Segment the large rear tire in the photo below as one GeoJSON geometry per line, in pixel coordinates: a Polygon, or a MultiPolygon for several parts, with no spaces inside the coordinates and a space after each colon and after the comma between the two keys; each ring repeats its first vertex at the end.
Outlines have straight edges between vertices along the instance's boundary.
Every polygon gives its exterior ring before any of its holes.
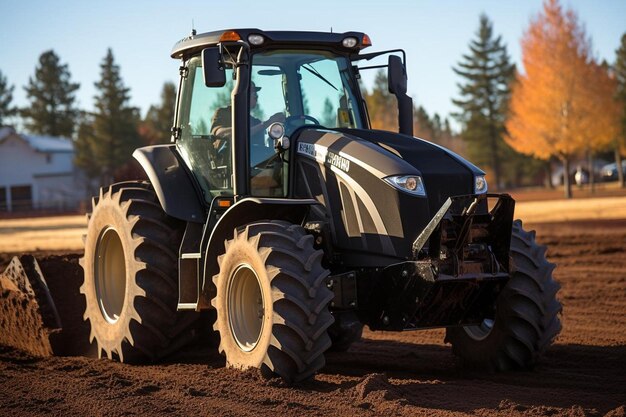
{"type": "Polygon", "coordinates": [[[235,230],[233,239],[227,241],[225,254],[219,257],[220,272],[212,278],[218,292],[212,302],[218,314],[214,327],[220,334],[219,352],[226,356],[227,365],[238,369],[259,368],[266,377],[278,375],[288,382],[300,381],[310,377],[325,365],[324,352],[332,345],[326,330],[334,321],[327,307],[334,294],[324,284],[329,272],[320,264],[324,252],[313,249],[313,237],[305,233],[302,227],[282,221],[254,222],[235,230]]]}
{"type": "Polygon", "coordinates": [[[198,315],[192,312],[177,313],[177,255],[184,224],[167,216],[163,211],[151,186],[143,181],[117,184],[101,189],[99,198],[94,198],[85,243],[85,253],[80,263],[84,270],[84,282],[80,289],[86,300],[84,319],[89,321],[91,326],[90,342],[97,342],[98,357],[116,358],[123,362],[138,363],[158,359],[193,339],[195,330],[193,324],[198,315]]]}
{"type": "Polygon", "coordinates": [[[450,328],[447,330],[446,341],[452,344],[453,353],[460,357],[465,365],[499,371],[528,368],[535,364],[543,352],[552,342],[561,330],[560,315],[562,307],[556,296],[561,286],[551,277],[555,265],[547,261],[545,256],[546,248],[535,243],[535,231],[524,232],[521,220],[516,220],[513,225],[511,245],[512,271],[510,281],[500,294],[497,302],[495,318],[482,321],[481,325],[450,328]]]}

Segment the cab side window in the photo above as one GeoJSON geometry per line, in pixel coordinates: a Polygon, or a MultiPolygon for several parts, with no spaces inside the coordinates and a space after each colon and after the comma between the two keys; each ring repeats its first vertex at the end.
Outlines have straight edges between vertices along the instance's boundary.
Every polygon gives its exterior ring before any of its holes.
{"type": "Polygon", "coordinates": [[[229,111],[230,101],[230,94],[233,86],[231,69],[227,69],[227,76],[228,82],[222,87],[206,87],[203,80],[201,57],[193,57],[186,64],[186,73],[183,79],[177,118],[177,127],[181,130],[177,146],[184,160],[196,177],[204,193],[205,199],[208,203],[217,195],[232,195],[230,152],[229,143],[214,136],[212,132],[216,113],[229,111]]]}

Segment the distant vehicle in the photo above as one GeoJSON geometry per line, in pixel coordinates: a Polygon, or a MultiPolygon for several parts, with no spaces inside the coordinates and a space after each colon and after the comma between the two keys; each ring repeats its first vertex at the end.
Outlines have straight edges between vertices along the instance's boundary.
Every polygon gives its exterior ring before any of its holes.
{"type": "MultiPolygon", "coordinates": [[[[601,177],[603,181],[614,181],[618,179],[617,165],[615,162],[606,165],[602,167],[601,173],[601,177]]],[[[622,171],[625,176],[626,174],[626,159],[621,161],[622,171]]]]}
{"type": "MultiPolygon", "coordinates": [[[[590,178],[587,160],[578,162],[575,161],[570,163],[570,172],[569,176],[570,180],[570,184],[585,184],[589,183],[590,178]],[[579,171],[579,179],[577,182],[576,175],[577,171],[579,171]]],[[[564,171],[563,166],[559,164],[552,169],[551,182],[554,187],[564,185],[564,171]]],[[[602,173],[604,172],[604,167],[607,166],[607,161],[598,159],[593,161],[594,176],[595,182],[604,181],[602,173]]]]}

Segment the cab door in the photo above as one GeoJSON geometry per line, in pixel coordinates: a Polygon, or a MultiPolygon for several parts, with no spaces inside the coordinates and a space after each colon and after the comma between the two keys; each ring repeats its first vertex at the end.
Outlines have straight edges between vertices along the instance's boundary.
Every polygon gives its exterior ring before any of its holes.
{"type": "Polygon", "coordinates": [[[215,196],[233,195],[232,182],[232,170],[230,140],[215,135],[216,126],[214,125],[218,119],[229,121],[231,117],[216,117],[222,115],[230,114],[230,99],[233,86],[232,75],[232,69],[226,69],[227,83],[221,87],[207,87],[204,82],[202,71],[202,61],[199,55],[186,61],[181,77],[181,87],[176,126],[178,131],[177,148],[202,189],[206,203],[210,203],[215,196]]]}

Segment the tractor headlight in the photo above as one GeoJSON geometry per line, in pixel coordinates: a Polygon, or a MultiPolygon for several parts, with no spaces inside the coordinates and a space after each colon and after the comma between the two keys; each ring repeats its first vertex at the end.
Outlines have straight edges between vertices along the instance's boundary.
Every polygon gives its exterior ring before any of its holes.
{"type": "Polygon", "coordinates": [[[265,39],[262,35],[256,34],[250,34],[248,37],[248,42],[253,45],[256,46],[258,46],[264,43],[265,39]]]}
{"type": "Polygon", "coordinates": [[[344,47],[349,48],[354,48],[358,43],[358,39],[354,37],[347,37],[343,39],[342,43],[344,47]]]}
{"type": "Polygon", "coordinates": [[[419,176],[393,176],[385,178],[388,183],[398,190],[417,196],[426,196],[425,188],[423,184],[422,178],[419,176]]]}
{"type": "Polygon", "coordinates": [[[487,192],[488,186],[485,176],[476,176],[475,179],[474,190],[475,194],[483,194],[487,192]]]}

